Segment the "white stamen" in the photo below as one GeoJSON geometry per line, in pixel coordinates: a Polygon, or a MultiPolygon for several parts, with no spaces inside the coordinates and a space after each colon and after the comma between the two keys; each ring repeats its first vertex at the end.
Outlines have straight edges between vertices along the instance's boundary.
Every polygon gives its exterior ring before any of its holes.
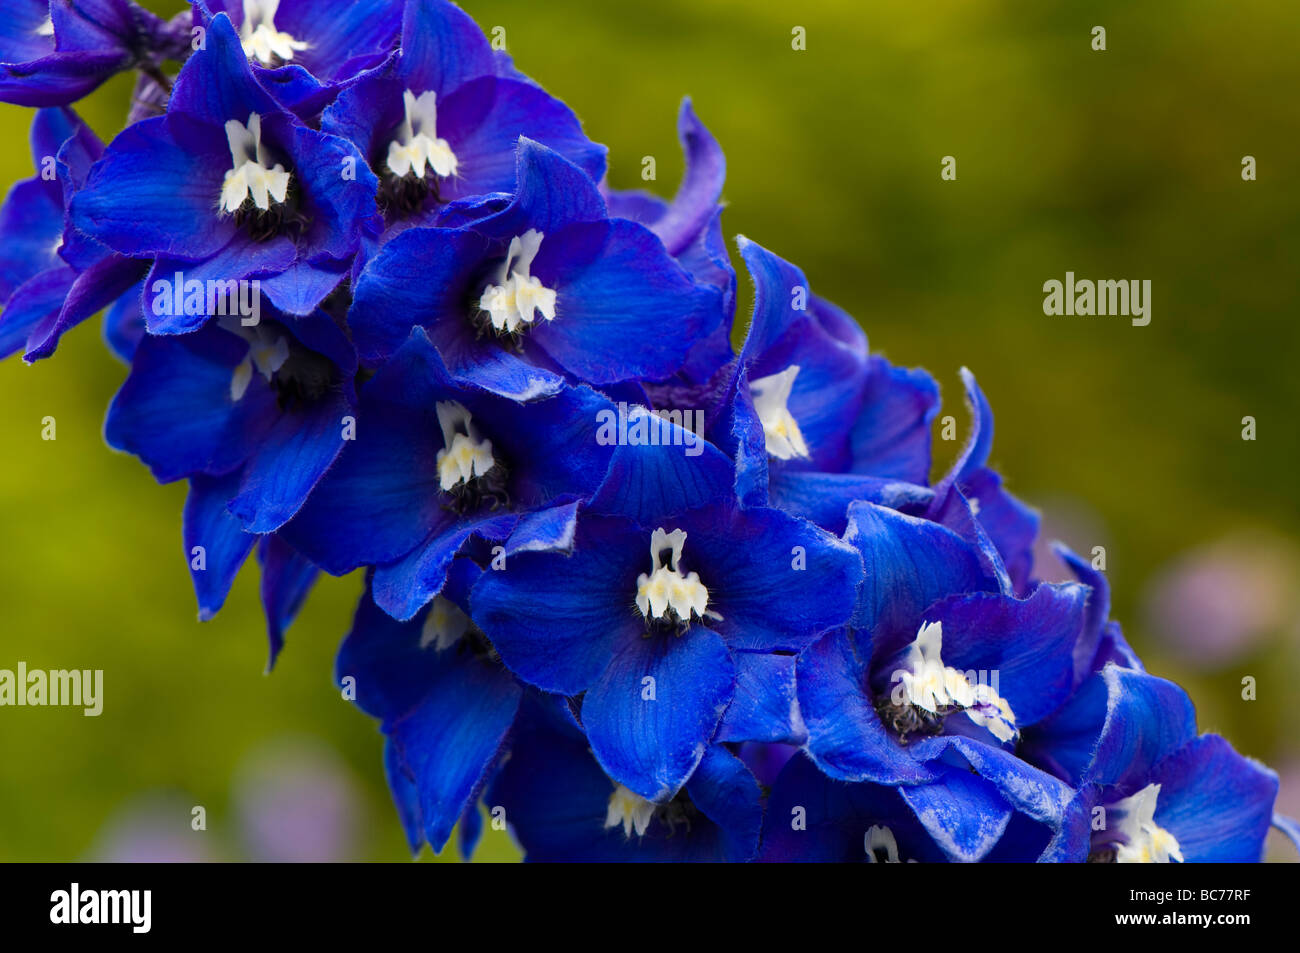
{"type": "Polygon", "coordinates": [[[808,459],[810,454],[797,422],[788,409],[787,404],[794,381],[800,369],[798,365],[792,365],[781,372],[751,381],[750,386],[750,395],[764,432],[766,451],[776,459],[787,460],[797,457],[808,459]]]}
{"type": "Polygon", "coordinates": [[[250,344],[248,352],[232,374],[230,393],[232,401],[238,402],[244,396],[251,381],[254,367],[268,382],[290,357],[290,346],[287,338],[259,326],[254,328],[240,328],[238,332],[250,344]]]}
{"type": "Polygon", "coordinates": [[[707,612],[709,593],[694,571],[683,577],[679,568],[679,561],[686,538],[685,530],[677,529],[670,534],[661,527],[652,532],[651,546],[652,572],[639,574],[636,604],[645,618],[663,619],[674,616],[681,621],[689,622],[693,615],[703,618],[707,615],[716,618],[716,613],[707,612]],[[672,549],[667,567],[661,561],[662,553],[666,548],[672,549]]]}
{"type": "Polygon", "coordinates": [[[436,652],[441,652],[457,643],[469,628],[471,620],[454,602],[440,595],[435,598],[423,625],[419,645],[422,650],[432,645],[436,652]]]}
{"type": "Polygon", "coordinates": [[[486,475],[495,465],[490,439],[480,438],[467,409],[456,401],[437,402],[436,410],[444,441],[444,448],[438,451],[437,460],[441,489],[448,492],[461,483],[468,483],[474,478],[486,475]]]}
{"type": "Polygon", "coordinates": [[[481,309],[489,314],[493,328],[499,332],[513,333],[523,324],[532,324],[538,311],[548,321],[554,319],[556,312],[556,292],[543,286],[539,279],[530,275],[531,265],[539,250],[544,236],[541,232],[531,229],[522,235],[511,239],[506,258],[498,272],[496,283],[488,286],[482,294],[479,305],[481,309]]]}
{"type": "Polygon", "coordinates": [[[877,858],[877,851],[883,849],[886,855],[884,863],[901,863],[896,839],[889,827],[874,825],[869,828],[864,837],[864,845],[867,861],[871,863],[883,862],[877,858]]]}
{"type": "Polygon", "coordinates": [[[1139,792],[1112,805],[1107,813],[1112,815],[1119,814],[1120,820],[1117,826],[1117,833],[1124,842],[1117,845],[1116,863],[1168,863],[1171,859],[1180,863],[1184,862],[1179,843],[1170,832],[1158,826],[1153,820],[1161,785],[1149,784],[1139,792]]]}
{"type": "Polygon", "coordinates": [[[232,214],[239,210],[251,193],[256,208],[263,211],[269,210],[272,199],[275,203],[284,203],[291,176],[279,162],[268,169],[269,155],[262,145],[260,114],[252,113],[246,126],[236,120],[229,120],[225,125],[232,161],[232,169],[226,173],[222,190],[221,209],[223,213],[232,214]]]}
{"type": "Polygon", "coordinates": [[[604,828],[608,829],[622,825],[626,837],[630,837],[634,829],[638,836],[643,836],[656,810],[656,805],[636,794],[620,783],[609,798],[604,828]]]}
{"type": "Polygon", "coordinates": [[[276,28],[274,22],[280,0],[243,0],[244,16],[240,31],[241,44],[246,56],[257,59],[264,66],[273,66],[277,59],[284,64],[291,61],[297,52],[307,49],[309,44],[297,40],[291,35],[276,28]]]}
{"type": "Polygon", "coordinates": [[[991,686],[984,684],[973,685],[967,675],[944,664],[941,656],[942,644],[942,627],[939,621],[922,625],[915,640],[908,646],[904,668],[895,673],[895,679],[903,690],[900,700],[937,715],[941,708],[954,707],[961,708],[973,722],[988,729],[999,741],[1011,741],[1018,733],[1013,712],[1009,705],[991,686]]]}
{"type": "Polygon", "coordinates": [[[396,137],[389,145],[386,167],[399,177],[412,172],[418,178],[425,177],[425,164],[439,177],[455,176],[459,162],[446,140],[438,137],[436,131],[436,93],[432,91],[424,92],[417,98],[412,91],[406,90],[403,94],[405,117],[396,137]]]}

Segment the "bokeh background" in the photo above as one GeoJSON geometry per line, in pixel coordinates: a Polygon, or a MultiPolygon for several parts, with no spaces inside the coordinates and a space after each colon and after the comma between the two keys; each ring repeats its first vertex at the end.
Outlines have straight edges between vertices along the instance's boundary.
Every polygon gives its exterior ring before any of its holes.
{"type": "MultiPolygon", "coordinates": [[[[726,225],[802,265],[814,290],[850,310],[891,361],[928,367],[944,385],[945,410],[966,425],[956,370],[974,369],[998,416],[993,459],[1016,494],[1044,509],[1046,532],[1083,552],[1105,545],[1115,610],[1151,670],[1188,686],[1202,724],[1283,773],[1282,805],[1300,813],[1300,516],[1296,504],[1300,405],[1300,98],[1300,6],[1288,0],[1044,3],[1033,0],[806,0],[795,6],[746,0],[659,0],[652,4],[490,0],[465,4],[485,28],[502,25],[516,62],[579,112],[592,138],[610,145],[612,185],[639,188],[642,156],[657,157],[656,191],[671,195],[681,170],[674,115],[686,93],[729,155],[726,225]],[[1151,279],[1153,321],[1139,329],[1123,318],[1044,317],[1042,283],[1070,270],[1080,277],[1151,279]],[[1258,181],[1241,180],[1242,156],[1257,157],[1258,181]],[[1107,28],[1107,51],[1091,50],[1092,26],[1107,28]],[[1257,418],[1258,440],[1242,441],[1242,416],[1257,418]],[[940,159],[957,158],[957,180],[941,181],[940,159]],[[791,50],[793,26],[806,28],[807,50],[791,50]],[[1243,677],[1257,678],[1257,700],[1242,700],[1243,677]]],[[[103,410],[126,374],[89,324],[66,338],[54,362],[0,364],[0,667],[103,668],[106,705],[97,719],[73,709],[0,709],[0,860],[140,857],[401,860],[408,855],[383,782],[376,725],[341,699],[331,682],[333,653],[348,625],[360,578],[325,579],[308,602],[274,674],[264,675],[266,647],[253,566],[247,567],[219,618],[198,624],[179,536],[183,486],[156,487],[143,465],[104,447],[103,410]],[[205,807],[207,831],[190,831],[192,806],[205,807]],[[57,418],[57,441],[40,440],[43,416],[57,418]]],[[[25,109],[1,106],[0,184],[31,176],[25,109]]],[[[119,77],[80,106],[106,139],[126,113],[131,82],[119,77]]],[[[518,857],[505,833],[486,832],[481,860],[518,857]]],[[[946,466],[958,444],[937,442],[936,468],[946,466]]],[[[1271,856],[1295,858],[1273,834],[1271,856]]],[[[1044,550],[1043,576],[1061,576],[1044,550]]],[[[146,4],[171,15],[180,1],[146,4]]]]}

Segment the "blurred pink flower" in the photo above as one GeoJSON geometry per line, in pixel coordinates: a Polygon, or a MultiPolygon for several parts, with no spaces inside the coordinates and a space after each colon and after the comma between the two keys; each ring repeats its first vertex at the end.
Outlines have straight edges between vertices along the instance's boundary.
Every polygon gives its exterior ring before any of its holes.
{"type": "Polygon", "coordinates": [[[1281,537],[1235,535],[1188,552],[1162,569],[1147,585],[1143,612],[1148,633],[1190,665],[1211,669],[1221,668],[1244,656],[1269,637],[1294,626],[1298,616],[1297,583],[1300,576],[1300,561],[1295,544],[1281,537]]]}

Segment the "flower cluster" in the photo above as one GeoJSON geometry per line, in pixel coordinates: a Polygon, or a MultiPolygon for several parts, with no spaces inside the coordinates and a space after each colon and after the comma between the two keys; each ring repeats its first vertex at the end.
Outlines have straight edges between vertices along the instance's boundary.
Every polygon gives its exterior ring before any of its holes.
{"type": "Polygon", "coordinates": [[[678,120],[687,173],[673,201],[605,186],[606,149],[588,140],[572,111],[520,72],[459,8],[442,0],[195,0],[193,10],[165,23],[126,0],[10,0],[0,38],[0,99],[37,107],[31,137],[37,176],[14,187],[0,214],[0,356],[49,357],[64,332],[106,308],[105,338],[131,370],[107,412],[106,441],[144,460],[159,481],[189,481],[182,529],[202,619],[218,612],[240,567],[256,549],[273,659],[318,574],[364,570],[365,591],[337,660],[339,685],[383,727],[387,776],[412,848],[442,850],[458,823],[462,852],[474,851],[484,803],[535,860],[1258,861],[1276,797],[1276,775],[1198,729],[1185,692],[1145,671],[1109,614],[1105,576],[1062,547],[1077,583],[1038,582],[1031,557],[1039,522],[989,467],[992,413],[972,374],[961,372],[973,423],[963,450],[945,476],[931,483],[931,427],[940,406],[935,380],[874,355],[853,318],[814,293],[798,268],[750,240],[737,240],[754,289],[754,312],[738,354],[731,344],[737,280],[720,225],[724,155],[687,102],[678,120]],[[139,75],[127,126],[105,146],[68,105],[123,69],[139,75]]]}

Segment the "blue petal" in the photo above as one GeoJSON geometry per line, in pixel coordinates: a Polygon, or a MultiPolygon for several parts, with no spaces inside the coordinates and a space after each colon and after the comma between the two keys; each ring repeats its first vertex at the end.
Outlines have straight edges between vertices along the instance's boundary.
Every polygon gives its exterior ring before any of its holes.
{"type": "Polygon", "coordinates": [[[710,788],[699,793],[704,804],[688,826],[655,818],[643,835],[626,836],[619,825],[606,826],[608,806],[616,787],[591,756],[585,739],[541,719],[521,716],[522,723],[510,755],[487,796],[490,803],[504,807],[506,820],[525,851],[527,861],[668,862],[717,862],[742,859],[753,838],[752,816],[757,804],[746,804],[743,778],[728,777],[727,764],[720,759],[709,775],[710,788]],[[715,817],[724,819],[725,828],[715,823],[715,817]]]}
{"type": "Polygon", "coordinates": [[[457,6],[444,0],[419,0],[406,3],[402,25],[401,46],[401,72],[408,88],[421,92],[435,91],[439,98],[464,83],[477,77],[495,74],[496,70],[489,43],[473,19],[457,6]]]}
{"type": "Polygon", "coordinates": [[[725,180],[726,169],[725,156],[717,141],[695,115],[691,102],[689,98],[683,100],[678,117],[678,132],[685,156],[685,173],[677,194],[665,214],[651,226],[671,255],[678,255],[694,242],[714,217],[725,180]]]}
{"type": "Polygon", "coordinates": [[[386,739],[384,746],[384,762],[385,774],[412,857],[417,857],[424,842],[424,826],[420,811],[418,789],[408,770],[403,763],[400,751],[391,739],[386,739]]]}
{"type": "Polygon", "coordinates": [[[94,315],[110,304],[136,284],[144,274],[148,263],[116,255],[109,255],[80,274],[69,290],[67,297],[57,316],[53,315],[33,328],[24,357],[28,363],[52,355],[63,333],[94,315]]]}
{"type": "Polygon", "coordinates": [[[867,379],[859,415],[854,423],[851,438],[852,468],[855,472],[899,479],[923,485],[928,483],[931,465],[930,435],[932,422],[940,407],[937,382],[924,370],[894,367],[883,358],[874,355],[869,359],[867,379]]]}
{"type": "Polygon", "coordinates": [[[183,515],[183,530],[186,552],[199,605],[201,622],[210,619],[219,611],[237,574],[257,540],[257,536],[244,532],[238,521],[227,513],[226,504],[235,491],[238,477],[236,473],[221,477],[194,476],[191,480],[183,515]],[[199,562],[195,547],[203,547],[203,560],[199,562]]]}
{"type": "Polygon", "coordinates": [[[1025,817],[1056,831],[1067,821],[1075,793],[1069,785],[1057,778],[1028,764],[1014,753],[967,737],[945,736],[920,741],[916,746],[915,754],[920,760],[954,762],[953,752],[961,758],[956,767],[967,767],[992,784],[1002,798],[1025,817]]]}
{"type": "Polygon", "coordinates": [[[215,214],[228,159],[214,162],[212,155],[196,154],[179,145],[168,133],[163,116],[137,122],[117,136],[93,168],[85,187],[73,197],[69,211],[72,225],[125,255],[167,255],[196,260],[213,254],[229,243],[235,232],[234,218],[215,214]]]}
{"type": "Polygon", "coordinates": [[[1146,782],[1160,785],[1154,821],[1177,838],[1185,862],[1254,863],[1262,859],[1265,839],[1271,822],[1278,788],[1277,774],[1255,761],[1240,755],[1220,736],[1209,733],[1193,741],[1154,767],[1146,782]]]}
{"type": "Polygon", "coordinates": [[[324,267],[297,260],[280,271],[261,280],[261,290],[276,308],[289,315],[308,315],[321,305],[347,275],[346,267],[324,267]]]}
{"type": "Polygon", "coordinates": [[[759,785],[743,762],[722,745],[710,745],[685,787],[693,805],[717,825],[722,835],[725,853],[729,862],[744,862],[752,858],[757,851],[763,818],[759,785]]]}
{"type": "Polygon", "coordinates": [[[605,174],[606,148],[591,142],[583,133],[581,124],[570,108],[535,85],[483,76],[459,87],[445,99],[438,99],[438,132],[448,141],[458,161],[456,176],[441,181],[439,195],[444,202],[487,193],[513,191],[517,181],[516,146],[521,137],[540,143],[577,165],[595,182],[605,174]]]}
{"type": "Polygon", "coordinates": [[[991,782],[964,769],[943,765],[940,779],[932,783],[899,788],[899,792],[943,852],[954,862],[979,862],[996,845],[1006,831],[1014,811],[991,782]]]}
{"type": "Polygon", "coordinates": [[[991,469],[983,468],[975,472],[963,485],[963,493],[978,505],[978,519],[1002,557],[1015,591],[1022,594],[1031,584],[1035,543],[1038,535],[1040,519],[1038,512],[1013,496],[1002,487],[1001,477],[991,469]]]}
{"type": "Polygon", "coordinates": [[[291,544],[328,572],[339,576],[363,564],[388,563],[407,554],[437,528],[449,526],[453,518],[442,506],[436,457],[443,445],[436,417],[436,402],[456,396],[432,352],[427,338],[420,333],[362,388],[356,436],[340,454],[337,463],[321,481],[301,511],[282,531],[291,544]]]}
{"type": "Polygon", "coordinates": [[[467,806],[459,822],[458,829],[458,851],[463,861],[471,861],[483,831],[483,822],[477,801],[471,801],[467,806]]]}
{"type": "Polygon", "coordinates": [[[733,699],[725,714],[716,739],[720,742],[755,742],[803,744],[807,739],[795,692],[796,656],[767,653],[737,652],[732,656],[736,669],[736,683],[733,699]]]}
{"type": "Polygon", "coordinates": [[[922,782],[933,778],[933,771],[923,765],[886,730],[875,710],[867,685],[870,660],[868,644],[857,646],[847,630],[838,630],[828,634],[800,654],[797,665],[797,684],[800,712],[808,734],[807,752],[826,774],[846,781],[871,781],[890,784],[922,782]]]}
{"type": "MultiPolygon", "coordinates": [[[[787,405],[812,453],[811,461],[788,461],[783,465],[833,472],[846,469],[850,461],[849,433],[861,404],[866,378],[867,340],[860,330],[829,305],[815,306],[803,271],[751,241],[741,238],[737,240],[755,285],[754,316],[741,354],[751,381],[799,366],[787,405]]],[[[738,399],[749,401],[748,389],[738,399]]],[[[894,475],[870,472],[874,476],[894,475]]]]}
{"type": "Polygon", "coordinates": [[[552,149],[525,137],[520,139],[516,149],[516,184],[512,201],[498,212],[476,221],[474,228],[499,241],[507,241],[531,228],[550,236],[570,224],[601,221],[606,218],[605,204],[595,184],[584,170],[552,149]]]}
{"type": "Polygon", "coordinates": [[[269,652],[267,671],[272,669],[284,644],[284,633],[293,622],[319,574],[319,570],[276,535],[263,536],[258,548],[258,557],[262,567],[260,592],[267,621],[269,652]]]}
{"type": "MultiPolygon", "coordinates": [[[[293,264],[295,249],[291,241],[282,237],[263,242],[253,241],[246,233],[236,232],[226,246],[202,261],[193,262],[161,256],[155,260],[145,280],[141,303],[149,333],[161,335],[188,334],[206,323],[216,310],[215,282],[239,281],[284,270],[293,264]],[[202,292],[202,307],[196,307],[198,301],[187,302],[186,287],[202,292]],[[209,308],[206,297],[209,290],[214,294],[213,308],[209,308]]],[[[250,291],[259,291],[260,285],[249,285],[250,291]]]]}
{"type": "Polygon", "coordinates": [[[933,492],[926,487],[893,479],[864,476],[854,473],[819,473],[774,466],[770,472],[769,494],[770,504],[793,515],[808,519],[830,532],[840,535],[847,529],[849,504],[862,501],[897,510],[924,509],[933,498],[933,492]]]}
{"type": "Polygon", "coordinates": [[[555,231],[542,244],[531,270],[545,286],[557,290],[556,318],[533,328],[530,337],[561,365],[583,380],[600,384],[635,378],[664,379],[680,368],[693,342],[703,329],[716,325],[721,302],[715,289],[696,284],[667,254],[657,236],[634,222],[613,220],[571,225],[555,231]]]}
{"type": "Polygon", "coordinates": [[[263,443],[247,460],[239,493],[230,503],[231,513],[243,521],[246,531],[266,534],[279,528],[299,511],[308,495],[343,448],[344,419],[353,409],[344,393],[335,391],[320,400],[292,405],[283,412],[265,437],[263,443]]]}
{"type": "MultiPolygon", "coordinates": [[[[688,535],[682,562],[686,571],[698,570],[709,593],[710,609],[723,617],[712,624],[733,649],[755,651],[799,651],[828,629],[845,623],[852,613],[856,590],[862,579],[862,565],[856,550],[809,523],[771,509],[739,509],[729,504],[698,509],[661,522],[665,529],[684,528],[688,535]],[[773,599],[773,593],[790,593],[788,598],[773,599]]],[[[648,547],[638,547],[645,557],[648,547]]]]}
{"type": "Polygon", "coordinates": [[[400,620],[410,619],[442,590],[453,560],[471,538],[475,536],[495,543],[507,539],[518,518],[513,514],[501,513],[470,520],[462,520],[445,527],[434,530],[426,540],[401,559],[377,569],[374,580],[375,600],[386,612],[400,620]]]}
{"type": "Polygon", "coordinates": [[[459,230],[410,229],[391,240],[366,267],[354,289],[354,300],[348,318],[359,352],[364,362],[379,362],[390,356],[408,339],[412,327],[450,321],[470,321],[465,306],[473,290],[471,284],[491,245],[475,232],[459,230]]]}
{"type": "Polygon", "coordinates": [[[596,757],[609,776],[648,800],[662,803],[673,797],[697,767],[733,693],[735,669],[725,643],[714,633],[697,625],[680,635],[664,633],[621,633],[615,640],[612,660],[583,697],[581,718],[596,757]]]}
{"type": "Polygon", "coordinates": [[[404,4],[399,0],[358,0],[330,3],[326,12],[318,0],[282,0],[276,13],[275,23],[278,28],[307,43],[308,47],[294,57],[316,76],[326,79],[346,78],[350,62],[369,56],[383,54],[394,46],[400,34],[404,4]]]}
{"type": "Polygon", "coordinates": [[[575,695],[587,689],[604,670],[616,643],[641,637],[645,626],[633,603],[637,577],[649,564],[645,533],[627,520],[582,514],[578,521],[573,554],[523,553],[508,560],[506,570],[485,572],[470,595],[474,618],[508,665],[518,676],[546,691],[575,695]]]}
{"type": "Polygon", "coordinates": [[[1055,585],[1041,584],[1026,601],[988,592],[951,596],[929,607],[924,614],[925,621],[942,623],[942,652],[944,663],[960,671],[997,672],[997,693],[1009,703],[1019,726],[1031,725],[1055,711],[1069,696],[1073,683],[1073,652],[1083,624],[1087,588],[1076,583],[1055,585]]]}
{"type": "Polygon", "coordinates": [[[34,276],[19,287],[9,299],[0,315],[0,359],[26,349],[29,339],[35,330],[57,317],[77,276],[71,268],[61,263],[34,276]]]}
{"type": "Polygon", "coordinates": [[[183,337],[146,337],[137,350],[130,375],[110,404],[105,424],[105,440],[114,448],[140,456],[160,482],[168,482],[196,473],[223,474],[239,466],[259,443],[278,415],[274,393],[261,377],[255,374],[241,400],[231,401],[231,376],[247,351],[247,345],[237,337],[213,326],[183,337]]]}
{"type": "Polygon", "coordinates": [[[6,16],[0,20],[0,62],[19,63],[38,58],[53,50],[55,45],[53,36],[43,35],[40,31],[46,20],[50,19],[50,10],[48,0],[13,0],[7,7],[6,16]]]}
{"type": "Polygon", "coordinates": [[[554,551],[571,552],[576,532],[577,514],[580,505],[577,501],[544,508],[522,516],[506,542],[505,551],[506,558],[524,552],[547,552],[554,551]]]}
{"type": "Polygon", "coordinates": [[[968,500],[957,486],[949,482],[942,482],[935,487],[935,494],[929,507],[924,515],[928,519],[951,530],[974,548],[987,577],[998,591],[1010,594],[1016,592],[1000,552],[976,516],[973,504],[968,500]]]}
{"type": "Polygon", "coordinates": [[[504,668],[466,656],[450,658],[434,672],[425,697],[414,709],[391,725],[391,737],[419,792],[420,813],[426,837],[435,852],[440,852],[467,806],[474,801],[514,721],[522,695],[520,687],[504,668]]]}
{"type": "Polygon", "coordinates": [[[57,195],[52,195],[47,183],[36,178],[20,182],[13,186],[0,209],[0,278],[0,306],[7,302],[17,288],[36,275],[61,263],[57,250],[63,229],[63,205],[57,195]]]}
{"type": "Polygon", "coordinates": [[[971,429],[967,441],[949,473],[947,480],[961,484],[977,470],[986,464],[992,445],[994,431],[991,407],[971,371],[964,367],[959,370],[965,388],[967,405],[972,417],[971,429]]]}
{"type": "Polygon", "coordinates": [[[1272,819],[1272,826],[1284,834],[1296,849],[1300,852],[1300,823],[1286,815],[1275,813],[1272,819]]]}
{"type": "MultiPolygon", "coordinates": [[[[250,114],[256,113],[264,117],[281,112],[269,95],[256,80],[238,35],[228,16],[220,13],[208,22],[205,46],[189,57],[177,78],[170,96],[168,121],[191,128],[194,123],[209,127],[211,135],[219,135],[218,145],[225,145],[224,125],[229,119],[247,123],[250,114]]],[[[212,194],[213,203],[220,193],[219,189],[212,194]]],[[[224,174],[228,165],[219,171],[224,174]]]]}
{"type": "Polygon", "coordinates": [[[1093,569],[1090,563],[1080,557],[1062,543],[1056,542],[1052,547],[1055,554],[1068,566],[1078,580],[1090,588],[1084,631],[1075,650],[1075,682],[1079,683],[1097,668],[1094,663],[1104,626],[1109,617],[1110,605],[1110,585],[1105,573],[1093,569]]]}
{"type": "Polygon", "coordinates": [[[407,622],[399,622],[380,609],[367,588],[358,604],[350,630],[340,646],[335,665],[335,682],[355,691],[355,702],[359,708],[387,725],[411,711],[421,700],[438,673],[455,655],[421,647],[422,634],[428,611],[407,622]]]}
{"type": "Polygon", "coordinates": [[[953,593],[996,590],[995,584],[989,579],[971,545],[943,526],[865,502],[851,504],[845,540],[862,553],[866,573],[853,626],[874,631],[878,652],[885,657],[912,641],[921,623],[923,611],[935,601],[953,593]]]}
{"type": "Polygon", "coordinates": [[[53,53],[28,62],[0,64],[0,102],[32,107],[50,107],[64,105],[76,101],[91,92],[111,76],[128,65],[130,58],[125,52],[114,50],[101,52],[75,51],[53,53]]]}
{"type": "Polygon", "coordinates": [[[705,442],[702,435],[689,432],[673,422],[659,417],[642,407],[620,404],[619,412],[607,407],[599,411],[598,420],[602,425],[597,440],[617,443],[606,476],[588,506],[594,512],[626,516],[644,525],[682,511],[725,500],[731,496],[735,476],[730,461],[715,447],[705,442]],[[653,440],[654,444],[632,445],[626,438],[639,430],[646,432],[637,439],[653,440]],[[605,427],[622,429],[625,422],[627,434],[607,434],[605,427]]]}
{"type": "Polygon", "coordinates": [[[1154,763],[1189,743],[1196,735],[1195,711],[1188,696],[1178,685],[1157,677],[1108,665],[1102,672],[1087,679],[1061,710],[1026,734],[1023,747],[1026,756],[1077,785],[1089,782],[1128,786],[1145,777],[1154,763]]]}

